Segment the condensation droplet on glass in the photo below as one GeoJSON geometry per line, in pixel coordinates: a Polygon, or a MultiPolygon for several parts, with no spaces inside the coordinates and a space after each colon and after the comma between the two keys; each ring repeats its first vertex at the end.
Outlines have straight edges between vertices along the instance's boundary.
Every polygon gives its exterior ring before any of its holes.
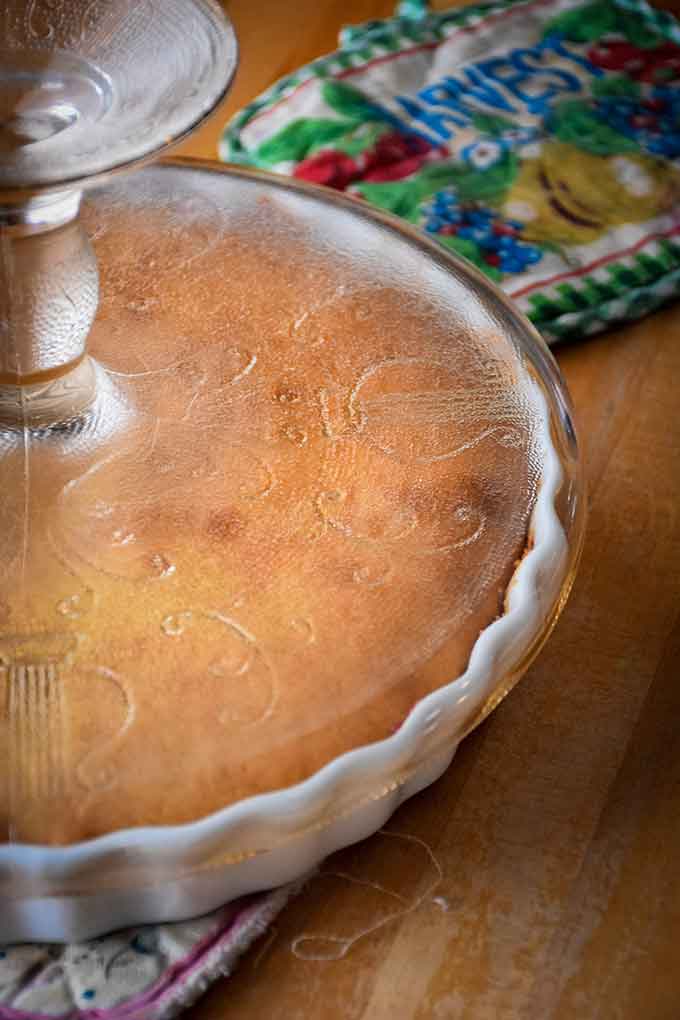
{"type": "Polygon", "coordinates": [[[297,391],[290,389],[280,389],[275,393],[275,398],[279,403],[286,404],[294,404],[300,402],[301,396],[297,391]]]}
{"type": "Polygon", "coordinates": [[[341,503],[346,497],[346,491],[337,489],[339,490],[332,490],[321,493],[319,497],[320,502],[335,503],[341,503]]]}
{"type": "Polygon", "coordinates": [[[297,447],[302,447],[308,442],[308,436],[305,430],[288,426],[283,432],[284,437],[297,447]]]}
{"type": "Polygon", "coordinates": [[[79,619],[92,608],[93,597],[92,592],[87,593],[85,598],[77,592],[57,604],[57,612],[62,616],[66,616],[68,619],[75,620],[79,619]]]}
{"type": "Polygon", "coordinates": [[[499,431],[495,438],[498,444],[505,448],[518,448],[522,446],[524,439],[523,435],[519,430],[511,429],[499,431]]]}
{"type": "Polygon", "coordinates": [[[111,537],[111,544],[117,547],[121,547],[129,545],[136,540],[135,534],[124,529],[121,528],[114,531],[111,537]]]}
{"type": "Polygon", "coordinates": [[[96,501],[92,511],[92,516],[101,519],[112,515],[113,511],[113,507],[105,502],[101,501],[96,501]]]}
{"type": "Polygon", "coordinates": [[[165,617],[161,622],[161,630],[168,636],[180,636],[184,633],[186,626],[192,618],[192,614],[189,610],[176,614],[172,614],[165,617]]]}
{"type": "Polygon", "coordinates": [[[362,565],[354,569],[352,575],[354,583],[364,585],[368,587],[377,587],[382,585],[388,581],[392,575],[393,569],[390,565],[377,571],[369,565],[362,565]]]}
{"type": "Polygon", "coordinates": [[[326,534],[327,528],[327,523],[325,518],[317,520],[306,534],[306,540],[311,543],[317,542],[320,539],[326,534]]]}
{"type": "Polygon", "coordinates": [[[157,579],[161,579],[173,575],[176,571],[176,566],[163,555],[159,553],[154,553],[150,559],[151,566],[157,579]]]}
{"type": "Polygon", "coordinates": [[[234,375],[230,381],[231,386],[237,384],[250,374],[257,363],[257,355],[246,351],[242,351],[238,348],[234,348],[232,353],[236,355],[241,363],[243,361],[243,367],[234,375]]]}
{"type": "Polygon", "coordinates": [[[132,300],[128,304],[129,311],[130,310],[137,313],[143,313],[149,310],[157,304],[157,299],[148,297],[145,298],[132,300]]]}
{"type": "Polygon", "coordinates": [[[290,619],[290,626],[293,631],[309,645],[316,643],[316,634],[312,622],[308,618],[300,617],[290,619]]]}

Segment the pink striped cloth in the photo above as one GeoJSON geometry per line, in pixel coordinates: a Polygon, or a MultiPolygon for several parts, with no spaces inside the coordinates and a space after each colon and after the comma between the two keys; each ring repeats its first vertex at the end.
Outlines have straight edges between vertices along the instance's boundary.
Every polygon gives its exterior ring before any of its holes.
{"type": "Polygon", "coordinates": [[[229,974],[244,951],[263,933],[297,888],[294,884],[273,891],[240,899],[204,917],[190,921],[134,928],[82,943],[63,946],[37,944],[0,947],[0,1020],[167,1020],[192,1004],[214,980],[229,974]]]}

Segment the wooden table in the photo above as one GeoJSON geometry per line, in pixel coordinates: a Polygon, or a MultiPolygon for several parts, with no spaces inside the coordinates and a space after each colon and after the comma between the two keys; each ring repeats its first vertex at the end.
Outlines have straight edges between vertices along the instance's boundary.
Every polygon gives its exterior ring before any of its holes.
{"type": "MultiPolygon", "coordinates": [[[[588,536],[577,586],[552,639],[524,681],[481,728],[465,741],[446,776],[394,815],[385,832],[334,857],[246,957],[233,977],[216,985],[190,1014],[191,1020],[355,1020],[424,1020],[676,1020],[680,1015],[680,399],[680,308],[665,310],[640,323],[558,351],[558,359],[572,392],[587,458],[591,506],[588,536]]],[[[227,116],[284,73],[333,47],[340,25],[390,13],[393,0],[231,0],[227,5],[241,38],[242,66],[227,104],[184,148],[184,154],[213,157],[220,127],[227,116]]]]}

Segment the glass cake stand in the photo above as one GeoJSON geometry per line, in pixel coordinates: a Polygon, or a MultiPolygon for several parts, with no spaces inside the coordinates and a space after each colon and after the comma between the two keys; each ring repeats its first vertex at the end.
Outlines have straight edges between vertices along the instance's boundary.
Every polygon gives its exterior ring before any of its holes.
{"type": "Polygon", "coordinates": [[[297,877],[334,849],[375,831],[399,803],[442,773],[461,738],[491,710],[519,678],[550,632],[571,586],[583,534],[582,479],[568,397],[551,356],[528,322],[478,272],[404,225],[349,198],[259,173],[180,161],[121,176],[117,172],[147,161],[198,124],[223,96],[237,63],[233,31],[213,0],[13,1],[0,18],[0,676],[3,688],[0,796],[0,940],[84,938],[122,925],[191,916],[240,894],[297,877]]]}

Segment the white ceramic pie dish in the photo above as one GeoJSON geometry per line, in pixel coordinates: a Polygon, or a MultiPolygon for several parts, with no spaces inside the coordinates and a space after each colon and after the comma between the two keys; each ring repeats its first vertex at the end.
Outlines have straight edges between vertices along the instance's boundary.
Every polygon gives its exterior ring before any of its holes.
{"type": "MultiPolygon", "coordinates": [[[[552,358],[535,331],[499,292],[471,267],[387,216],[357,208],[351,199],[332,195],[320,200],[375,222],[409,240],[429,258],[470,282],[470,301],[487,300],[521,337],[535,379],[529,383],[541,415],[542,462],[539,487],[531,517],[527,551],[517,566],[507,590],[504,614],[484,629],[475,642],[466,671],[418,702],[392,737],[345,753],[300,784],[240,801],[190,824],[127,829],[64,847],[8,843],[0,846],[0,941],[79,941],[127,925],[183,919],[203,913],[237,896],[286,882],[301,876],[331,852],[374,833],[401,802],[434,781],[449,764],[461,739],[505,696],[545,641],[571,587],[581,542],[583,513],[574,436],[565,394],[552,358]]],[[[216,171],[220,173],[319,198],[320,191],[247,171],[216,171]]]]}

